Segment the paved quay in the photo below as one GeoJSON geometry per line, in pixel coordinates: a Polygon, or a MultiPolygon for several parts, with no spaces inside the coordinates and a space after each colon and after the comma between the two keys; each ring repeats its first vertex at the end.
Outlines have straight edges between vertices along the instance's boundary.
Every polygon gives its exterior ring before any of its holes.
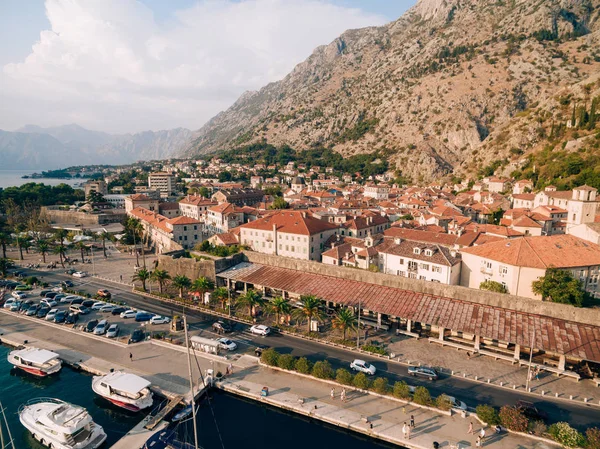
{"type": "MultiPolygon", "coordinates": [[[[481,426],[475,418],[463,418],[458,415],[448,416],[411,405],[405,406],[397,401],[355,391],[348,389],[347,402],[342,403],[339,398],[340,387],[336,399],[329,398],[331,384],[260,366],[255,357],[245,355],[233,360],[226,360],[217,356],[198,355],[193,359],[194,377],[198,377],[198,367],[204,372],[209,368],[224,372],[227,364],[232,363],[235,373],[220,383],[220,387],[235,394],[248,397],[324,421],[329,423],[411,448],[431,448],[434,440],[444,447],[474,447],[476,437],[467,433],[469,422],[473,421],[475,429],[479,430],[481,426]],[[416,425],[409,440],[404,439],[401,428],[404,422],[408,422],[411,414],[415,416],[416,425]],[[270,391],[268,398],[261,398],[260,393],[263,386],[268,386],[270,391]],[[365,417],[373,424],[372,430],[365,417]]],[[[5,313],[0,313],[0,337],[3,341],[21,343],[26,339],[30,345],[54,350],[71,362],[78,362],[91,370],[107,373],[111,368],[124,369],[148,378],[156,387],[173,394],[184,394],[188,389],[186,349],[163,342],[146,342],[125,347],[115,345],[101,339],[91,338],[81,334],[77,338],[71,333],[5,313]],[[133,361],[128,360],[130,351],[133,355],[133,361]]],[[[488,436],[483,446],[501,449],[516,448],[529,449],[558,448],[559,446],[525,436],[506,433],[493,436],[488,428],[488,436]]],[[[134,429],[128,444],[134,444],[135,438],[144,439],[134,429]]]]}

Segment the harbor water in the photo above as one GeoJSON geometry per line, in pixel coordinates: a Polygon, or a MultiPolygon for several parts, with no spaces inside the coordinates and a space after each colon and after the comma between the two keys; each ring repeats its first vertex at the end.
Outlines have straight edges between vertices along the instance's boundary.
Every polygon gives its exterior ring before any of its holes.
{"type": "MultiPolygon", "coordinates": [[[[198,412],[199,445],[205,449],[235,449],[239,448],[282,449],[304,449],[308,447],[342,447],[346,449],[370,449],[399,447],[389,445],[306,418],[249,400],[218,391],[212,391],[209,399],[205,396],[200,402],[198,412]]],[[[128,412],[116,407],[94,394],[91,388],[92,376],[65,366],[59,374],[45,379],[39,379],[15,369],[7,362],[7,355],[12,349],[0,344],[0,399],[6,410],[6,416],[17,449],[43,448],[26,430],[19,421],[17,413],[19,406],[31,399],[41,397],[56,398],[85,407],[96,422],[104,428],[108,436],[104,447],[109,448],[141,420],[143,415],[128,412]]],[[[182,436],[187,434],[188,440],[193,442],[191,422],[178,427],[178,433],[182,436]]]]}
{"type": "Polygon", "coordinates": [[[24,184],[33,182],[36,183],[42,183],[51,186],[56,186],[62,183],[74,186],[85,182],[87,179],[79,178],[62,179],[56,178],[22,178],[22,176],[28,176],[35,172],[35,170],[0,170],[0,188],[4,188],[16,186],[20,186],[24,184]]]}

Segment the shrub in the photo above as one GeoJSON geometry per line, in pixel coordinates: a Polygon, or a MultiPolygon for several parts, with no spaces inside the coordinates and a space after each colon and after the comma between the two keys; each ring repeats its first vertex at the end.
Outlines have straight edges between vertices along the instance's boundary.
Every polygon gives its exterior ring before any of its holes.
{"type": "Polygon", "coordinates": [[[277,363],[278,367],[288,370],[293,370],[295,366],[295,357],[294,357],[290,354],[284,354],[279,356],[277,363]]]}
{"type": "Polygon", "coordinates": [[[341,368],[336,371],[336,381],[339,383],[346,385],[352,385],[353,383],[353,376],[348,370],[341,368]]]}
{"type": "Polygon", "coordinates": [[[353,381],[353,385],[358,388],[363,390],[367,390],[368,389],[370,385],[370,381],[369,380],[365,374],[361,372],[355,375],[353,381]]]}
{"type": "Polygon", "coordinates": [[[492,426],[500,424],[500,420],[497,409],[491,406],[487,405],[478,405],[476,408],[476,413],[478,418],[489,425],[492,426]]]}
{"type": "Polygon", "coordinates": [[[444,411],[449,411],[452,407],[452,403],[448,396],[444,394],[440,395],[436,399],[435,403],[437,408],[444,411]]]}
{"type": "Polygon", "coordinates": [[[560,422],[553,424],[548,428],[548,432],[552,437],[555,440],[564,446],[568,448],[573,448],[582,447],[585,442],[583,435],[575,429],[571,427],[568,423],[564,422],[560,422]]]}
{"type": "Polygon", "coordinates": [[[389,391],[389,386],[387,378],[379,377],[373,381],[372,388],[375,392],[382,394],[387,394],[389,391]]]}
{"type": "Polygon", "coordinates": [[[411,397],[411,394],[408,385],[403,381],[398,381],[394,383],[393,390],[393,396],[400,399],[408,399],[408,401],[411,397]]]}
{"type": "Polygon", "coordinates": [[[600,429],[595,427],[591,428],[588,428],[586,432],[586,438],[587,442],[586,447],[589,449],[600,449],[600,429]]]}
{"type": "Polygon", "coordinates": [[[312,366],[310,361],[304,357],[301,357],[296,361],[295,368],[299,373],[306,374],[310,374],[312,366]]]}
{"type": "Polygon", "coordinates": [[[415,391],[413,397],[413,401],[418,404],[428,406],[432,405],[433,402],[429,391],[427,388],[420,386],[415,389],[415,391]]]}
{"type": "Polygon", "coordinates": [[[269,349],[264,350],[261,355],[261,361],[266,364],[270,366],[278,366],[279,353],[274,349],[273,348],[269,348],[269,349]]]}
{"type": "Polygon", "coordinates": [[[537,420],[538,421],[533,421],[529,423],[529,427],[528,428],[529,432],[535,435],[540,436],[544,435],[545,434],[547,430],[547,426],[546,425],[543,421],[537,420]]]}
{"type": "Polygon", "coordinates": [[[519,432],[526,432],[528,428],[528,419],[521,410],[511,406],[504,406],[500,409],[499,416],[500,420],[503,426],[511,430],[519,432]]]}
{"type": "Polygon", "coordinates": [[[383,348],[372,344],[368,344],[361,347],[362,350],[369,352],[382,355],[387,355],[387,351],[383,348]]]}
{"type": "Polygon", "coordinates": [[[334,371],[331,366],[329,362],[325,360],[326,361],[317,361],[314,365],[311,372],[313,376],[323,379],[332,379],[334,376],[334,371]]]}

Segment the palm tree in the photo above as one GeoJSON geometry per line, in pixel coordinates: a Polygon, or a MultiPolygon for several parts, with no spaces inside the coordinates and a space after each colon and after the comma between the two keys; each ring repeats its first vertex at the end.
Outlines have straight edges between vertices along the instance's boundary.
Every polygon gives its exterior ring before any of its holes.
{"type": "Polygon", "coordinates": [[[133,240],[136,257],[136,265],[139,266],[139,258],[137,250],[137,246],[136,235],[139,239],[139,234],[143,229],[141,222],[137,219],[133,217],[129,217],[126,221],[125,228],[130,230],[133,237],[133,240]]]}
{"type": "Polygon", "coordinates": [[[184,290],[189,288],[192,284],[191,280],[186,276],[184,275],[176,275],[172,280],[172,285],[178,289],[179,291],[179,297],[183,299],[183,294],[184,290]]]}
{"type": "Polygon", "coordinates": [[[313,295],[304,295],[300,297],[300,308],[294,311],[295,315],[300,318],[307,318],[308,333],[310,331],[310,325],[312,320],[316,319],[320,321],[323,319],[322,302],[321,300],[313,295]]]}
{"type": "Polygon", "coordinates": [[[214,284],[208,279],[205,277],[200,277],[193,281],[191,289],[195,292],[201,294],[202,299],[203,301],[205,292],[214,288],[214,284]]]}
{"type": "Polygon", "coordinates": [[[31,240],[30,242],[29,238],[25,238],[21,245],[22,248],[25,249],[26,253],[29,254],[29,249],[32,245],[31,240]]]}
{"type": "Polygon", "coordinates": [[[64,245],[59,245],[55,247],[54,247],[52,251],[53,254],[59,255],[59,259],[61,264],[63,268],[65,267],[64,262],[64,258],[66,254],[66,249],[64,245]]]}
{"type": "Polygon", "coordinates": [[[225,287],[218,287],[213,291],[212,296],[216,301],[220,301],[221,303],[222,309],[225,309],[225,303],[229,297],[229,293],[227,288],[225,287]]]}
{"type": "Polygon", "coordinates": [[[280,316],[284,316],[289,314],[292,309],[289,299],[284,298],[280,296],[276,296],[270,303],[267,312],[270,314],[276,314],[276,322],[278,326],[280,323],[280,316]]]}
{"type": "Polygon", "coordinates": [[[159,286],[159,291],[162,295],[163,292],[164,287],[171,278],[171,277],[167,271],[165,270],[155,269],[151,274],[151,279],[157,282],[159,286]]]}
{"type": "Polygon", "coordinates": [[[140,268],[132,277],[132,282],[139,281],[142,283],[143,290],[146,291],[146,281],[151,277],[151,273],[145,268],[140,268]]]}
{"type": "Polygon", "coordinates": [[[10,243],[11,239],[10,235],[4,232],[0,232],[0,245],[2,248],[2,258],[6,260],[6,248],[9,243],[10,243]]]}
{"type": "Polygon", "coordinates": [[[27,240],[25,237],[17,236],[15,240],[20,254],[20,260],[24,260],[23,253],[23,249],[26,245],[27,244],[27,240]]]}
{"type": "Polygon", "coordinates": [[[53,253],[58,254],[60,259],[60,263],[64,269],[64,262],[63,258],[66,254],[65,241],[68,235],[67,231],[63,229],[57,229],[54,234],[58,242],[58,246],[53,251],[53,253]]]}
{"type": "Polygon", "coordinates": [[[46,262],[46,256],[50,251],[51,247],[48,241],[44,240],[39,240],[37,244],[37,248],[39,253],[42,255],[44,265],[46,262]]]}
{"type": "Polygon", "coordinates": [[[11,261],[9,259],[5,258],[0,258],[0,276],[1,274],[4,278],[5,277],[7,273],[7,269],[9,268],[13,265],[11,261]]]}
{"type": "Polygon", "coordinates": [[[343,335],[343,340],[346,340],[346,332],[348,328],[355,329],[356,327],[357,320],[353,310],[346,307],[339,310],[335,316],[332,321],[332,326],[338,329],[342,329],[343,335]]]}
{"type": "Polygon", "coordinates": [[[263,305],[265,301],[260,293],[254,289],[250,289],[243,295],[238,298],[238,303],[243,306],[247,306],[249,309],[249,314],[251,317],[255,316],[256,307],[263,305]]]}
{"type": "Polygon", "coordinates": [[[113,235],[106,231],[101,231],[103,232],[99,233],[99,236],[102,241],[102,245],[104,258],[108,257],[107,256],[106,249],[106,240],[111,240],[112,242],[113,235]]]}
{"type": "Polygon", "coordinates": [[[75,244],[75,247],[80,250],[81,256],[81,261],[84,262],[85,258],[84,253],[87,249],[88,248],[86,243],[82,241],[80,241],[75,244]]]}

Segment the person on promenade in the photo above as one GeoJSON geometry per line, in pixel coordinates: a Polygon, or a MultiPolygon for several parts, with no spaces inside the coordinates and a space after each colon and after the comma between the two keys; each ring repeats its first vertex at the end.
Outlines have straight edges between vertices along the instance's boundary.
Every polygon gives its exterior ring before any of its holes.
{"type": "Polygon", "coordinates": [[[411,429],[410,424],[407,429],[407,439],[410,439],[411,437],[411,429]]]}
{"type": "Polygon", "coordinates": [[[402,429],[402,433],[403,433],[405,439],[407,439],[407,436],[408,428],[406,424],[406,421],[403,425],[402,429]]]}
{"type": "Polygon", "coordinates": [[[481,447],[481,443],[482,441],[480,436],[478,436],[476,440],[476,447],[481,447]]]}
{"type": "Polygon", "coordinates": [[[230,374],[233,374],[233,365],[230,363],[227,368],[228,368],[230,374]]]}
{"type": "Polygon", "coordinates": [[[331,399],[334,399],[335,397],[335,392],[334,388],[332,388],[330,394],[331,399]]]}
{"type": "Polygon", "coordinates": [[[468,434],[474,434],[473,424],[472,420],[469,424],[468,434]]]}
{"type": "Polygon", "coordinates": [[[130,353],[129,355],[130,361],[133,361],[133,356],[131,352],[130,353]]]}
{"type": "Polygon", "coordinates": [[[413,428],[415,427],[415,424],[414,415],[411,415],[410,418],[410,427],[413,428]]]}
{"type": "Polygon", "coordinates": [[[482,442],[484,440],[486,435],[485,428],[482,427],[480,431],[480,436],[482,442]]]}
{"type": "Polygon", "coordinates": [[[343,388],[340,397],[342,402],[345,402],[346,397],[346,393],[345,388],[343,388]]]}

